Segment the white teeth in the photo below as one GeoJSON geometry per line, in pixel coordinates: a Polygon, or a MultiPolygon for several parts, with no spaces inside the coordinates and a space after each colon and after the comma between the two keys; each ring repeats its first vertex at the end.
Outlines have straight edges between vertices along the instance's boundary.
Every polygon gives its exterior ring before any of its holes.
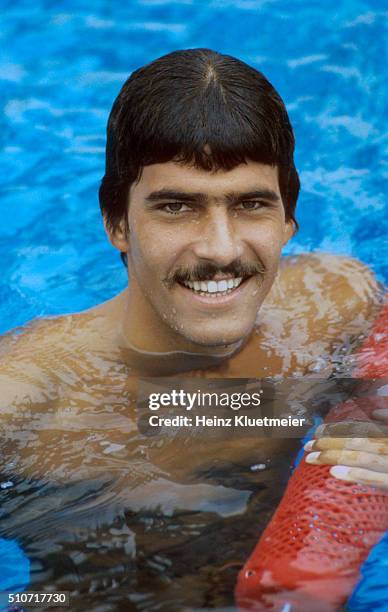
{"type": "Polygon", "coordinates": [[[197,292],[207,293],[211,294],[228,292],[232,290],[240,285],[243,279],[241,278],[228,279],[224,279],[219,281],[196,281],[194,282],[188,281],[183,284],[189,288],[197,292]]]}

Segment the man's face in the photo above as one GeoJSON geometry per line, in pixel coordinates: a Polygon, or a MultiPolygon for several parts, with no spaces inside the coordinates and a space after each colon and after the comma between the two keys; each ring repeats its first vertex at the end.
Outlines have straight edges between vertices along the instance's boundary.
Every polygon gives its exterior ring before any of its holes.
{"type": "Polygon", "coordinates": [[[292,234],[292,225],[285,222],[285,213],[279,189],[277,168],[253,162],[240,165],[232,170],[213,173],[175,162],[145,166],[139,181],[130,188],[128,214],[128,266],[131,299],[135,310],[142,318],[151,319],[150,325],[163,328],[183,346],[199,345],[213,347],[237,343],[252,331],[258,311],[276,276],[282,247],[292,234]]]}

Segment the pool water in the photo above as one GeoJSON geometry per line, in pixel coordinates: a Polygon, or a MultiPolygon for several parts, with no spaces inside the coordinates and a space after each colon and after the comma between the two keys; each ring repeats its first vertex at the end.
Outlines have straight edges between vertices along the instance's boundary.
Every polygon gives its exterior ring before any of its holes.
{"type": "MultiPolygon", "coordinates": [[[[5,0],[1,5],[0,36],[2,167],[0,247],[0,333],[40,316],[79,311],[116,295],[126,284],[125,270],[104,235],[96,193],[104,170],[105,123],[113,100],[130,71],[174,48],[207,47],[235,55],[263,71],[285,100],[297,138],[296,161],[302,184],[297,216],[301,230],[287,246],[286,255],[315,250],[355,256],[370,266],[382,283],[388,282],[388,217],[384,191],[387,177],[385,128],[387,99],[385,30],[387,17],[379,0],[310,1],[258,0],[135,0],[127,3],[39,0],[33,3],[5,0]]],[[[135,504],[139,495],[123,497],[124,485],[97,475],[86,482],[68,477],[66,484],[35,476],[19,477],[10,458],[24,448],[34,464],[39,453],[30,447],[38,437],[48,464],[63,439],[44,441],[44,429],[38,433],[11,431],[1,446],[4,458],[1,494],[2,537],[18,543],[34,590],[50,585],[77,593],[77,610],[135,610],[233,609],[233,589],[237,572],[280,499],[301,442],[286,440],[270,463],[253,447],[235,461],[216,453],[193,474],[172,475],[168,452],[163,473],[144,461],[144,450],[135,435],[123,451],[123,437],[106,441],[102,416],[90,433],[90,453],[103,452],[110,458],[112,472],[125,476],[129,464],[139,475],[139,483],[167,479],[176,484],[171,498],[142,490],[145,508],[135,504]],[[266,467],[259,475],[250,468],[259,463],[266,467]]],[[[382,609],[388,592],[384,579],[387,555],[385,542],[374,553],[364,575],[370,580],[358,587],[359,597],[352,610],[382,609]]],[[[80,448],[75,434],[68,434],[69,446],[62,466],[71,475],[76,472],[71,462],[80,448]]],[[[126,433],[118,413],[117,430],[126,433]]],[[[80,420],[75,424],[81,433],[87,425],[80,420]]]]}

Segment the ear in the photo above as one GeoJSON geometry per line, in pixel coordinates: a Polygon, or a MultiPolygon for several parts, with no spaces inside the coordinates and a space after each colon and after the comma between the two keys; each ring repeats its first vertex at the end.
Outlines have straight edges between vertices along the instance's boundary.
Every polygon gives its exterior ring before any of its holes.
{"type": "Polygon", "coordinates": [[[104,227],[110,242],[116,248],[121,252],[128,252],[129,248],[129,234],[126,221],[124,218],[118,223],[113,227],[109,224],[107,222],[106,218],[103,219],[104,227]]]}
{"type": "Polygon", "coordinates": [[[284,247],[291,238],[292,238],[295,233],[295,226],[294,221],[290,220],[286,222],[284,231],[283,236],[283,245],[284,247]]]}

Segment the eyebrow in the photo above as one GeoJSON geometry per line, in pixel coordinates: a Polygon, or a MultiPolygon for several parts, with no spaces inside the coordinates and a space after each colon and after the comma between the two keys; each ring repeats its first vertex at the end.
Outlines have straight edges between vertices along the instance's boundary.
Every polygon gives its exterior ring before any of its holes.
{"type": "MultiPolygon", "coordinates": [[[[196,193],[192,192],[188,193],[183,191],[172,189],[162,189],[150,193],[145,199],[145,201],[150,203],[162,200],[177,200],[185,202],[207,203],[209,197],[205,194],[200,192],[196,193]]],[[[263,199],[273,203],[277,203],[281,201],[279,195],[273,190],[266,188],[260,188],[244,192],[229,192],[225,194],[225,199],[229,202],[239,202],[244,200],[263,199]]]]}
{"type": "Polygon", "coordinates": [[[144,200],[148,202],[153,202],[161,200],[176,200],[192,202],[203,202],[207,201],[207,197],[204,193],[183,192],[178,190],[170,189],[162,189],[157,191],[151,192],[144,200]]]}
{"type": "Polygon", "coordinates": [[[274,191],[270,189],[266,188],[260,188],[245,192],[231,192],[226,195],[227,199],[233,201],[237,201],[255,199],[263,199],[272,202],[276,203],[281,201],[280,196],[274,191]]]}

